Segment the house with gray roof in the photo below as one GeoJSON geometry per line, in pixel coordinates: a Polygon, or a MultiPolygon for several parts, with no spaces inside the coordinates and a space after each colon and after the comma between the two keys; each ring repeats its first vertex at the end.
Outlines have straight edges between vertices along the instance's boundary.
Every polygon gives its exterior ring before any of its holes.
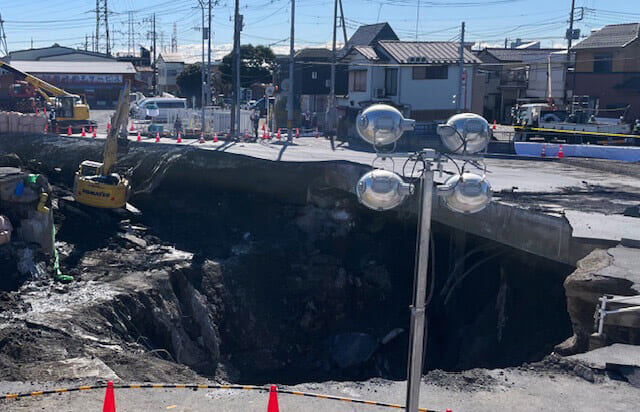
{"type": "Polygon", "coordinates": [[[483,105],[483,116],[491,121],[509,122],[511,110],[517,103],[534,102],[561,102],[564,96],[564,92],[566,69],[566,49],[540,48],[537,41],[514,48],[485,48],[475,54],[483,63],[481,71],[486,75],[485,94],[483,105]]]}
{"type": "MultiPolygon", "coordinates": [[[[356,111],[375,103],[388,103],[400,109],[405,115],[422,122],[429,122],[445,120],[456,112],[458,95],[458,84],[460,73],[459,42],[442,42],[386,40],[380,40],[372,45],[351,45],[341,62],[349,65],[348,95],[339,101],[343,109],[356,111]]],[[[460,97],[465,111],[482,112],[482,91],[477,89],[483,84],[475,85],[474,80],[478,66],[481,62],[468,48],[464,48],[463,59],[464,72],[463,93],[460,97]]]]}
{"type": "Polygon", "coordinates": [[[587,102],[590,109],[599,117],[615,117],[624,116],[628,122],[640,118],[640,23],[606,25],[570,49],[575,55],[575,64],[573,70],[569,71],[567,86],[570,95],[582,97],[582,101],[587,102]]]}

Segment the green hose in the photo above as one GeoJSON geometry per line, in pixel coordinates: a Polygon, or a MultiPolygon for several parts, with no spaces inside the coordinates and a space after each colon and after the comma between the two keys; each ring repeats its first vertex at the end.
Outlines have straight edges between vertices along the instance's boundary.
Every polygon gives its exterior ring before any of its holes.
{"type": "Polygon", "coordinates": [[[55,280],[64,283],[70,283],[75,279],[71,276],[62,274],[59,263],[59,255],[57,249],[55,245],[56,229],[54,224],[52,224],[52,235],[54,255],[54,276],[55,280]]]}

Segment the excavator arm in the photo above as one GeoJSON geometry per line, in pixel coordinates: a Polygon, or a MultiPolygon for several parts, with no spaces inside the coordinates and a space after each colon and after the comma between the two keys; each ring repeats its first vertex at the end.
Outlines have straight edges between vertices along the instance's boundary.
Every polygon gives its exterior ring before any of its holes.
{"type": "Polygon", "coordinates": [[[104,146],[103,159],[103,175],[109,175],[111,169],[117,159],[117,151],[119,135],[124,128],[125,130],[128,122],[130,87],[129,82],[128,81],[122,90],[121,90],[116,110],[111,119],[111,128],[107,135],[107,139],[104,146]]]}
{"type": "Polygon", "coordinates": [[[55,97],[64,96],[72,96],[70,93],[36,77],[26,73],[12,66],[5,62],[0,61],[0,68],[5,70],[11,73],[15,76],[20,80],[24,80],[36,88],[44,91],[55,97]]]}

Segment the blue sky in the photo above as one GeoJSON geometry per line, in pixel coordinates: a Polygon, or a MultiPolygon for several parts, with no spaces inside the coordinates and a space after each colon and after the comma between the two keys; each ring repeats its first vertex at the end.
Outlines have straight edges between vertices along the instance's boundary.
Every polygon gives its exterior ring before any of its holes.
{"type": "MultiPolygon", "coordinates": [[[[419,2],[418,40],[458,40],[460,21],[465,21],[467,28],[466,40],[493,45],[504,44],[504,37],[541,40],[544,46],[559,46],[564,43],[563,36],[566,29],[571,0],[343,0],[348,36],[361,24],[388,21],[402,39],[413,40],[416,36],[416,20],[419,2]]],[[[0,13],[5,21],[5,28],[9,50],[29,48],[33,39],[34,47],[48,46],[55,42],[72,47],[82,47],[88,34],[91,49],[91,34],[95,32],[95,0],[1,0],[0,13]]],[[[136,43],[148,45],[150,25],[146,20],[155,10],[159,35],[158,48],[169,47],[174,22],[176,23],[178,43],[183,54],[197,55],[200,35],[197,29],[201,24],[201,16],[197,0],[109,0],[110,15],[109,19],[116,50],[126,51],[128,47],[128,12],[132,10],[136,43]]],[[[280,53],[288,48],[290,0],[240,0],[242,13],[245,17],[245,27],[242,38],[243,43],[273,45],[280,53]]],[[[333,10],[333,0],[296,0],[296,47],[325,45],[330,43],[332,35],[331,21],[333,10]]],[[[576,0],[576,7],[584,7],[584,19],[575,24],[585,35],[591,30],[607,24],[640,21],[640,0],[576,0]]],[[[218,56],[229,50],[232,40],[232,21],[234,0],[219,0],[213,10],[213,44],[218,56]]]]}

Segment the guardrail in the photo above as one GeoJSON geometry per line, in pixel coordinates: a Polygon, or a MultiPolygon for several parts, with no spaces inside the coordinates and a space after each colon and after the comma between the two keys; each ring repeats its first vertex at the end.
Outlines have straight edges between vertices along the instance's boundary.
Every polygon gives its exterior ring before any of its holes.
{"type": "Polygon", "coordinates": [[[612,297],[604,296],[599,298],[600,304],[596,309],[594,317],[597,327],[597,332],[600,336],[603,332],[605,316],[622,313],[635,312],[640,312],[640,295],[634,295],[636,296],[618,297],[612,297]],[[607,310],[607,303],[620,303],[629,305],[631,306],[615,309],[607,310]]]}

